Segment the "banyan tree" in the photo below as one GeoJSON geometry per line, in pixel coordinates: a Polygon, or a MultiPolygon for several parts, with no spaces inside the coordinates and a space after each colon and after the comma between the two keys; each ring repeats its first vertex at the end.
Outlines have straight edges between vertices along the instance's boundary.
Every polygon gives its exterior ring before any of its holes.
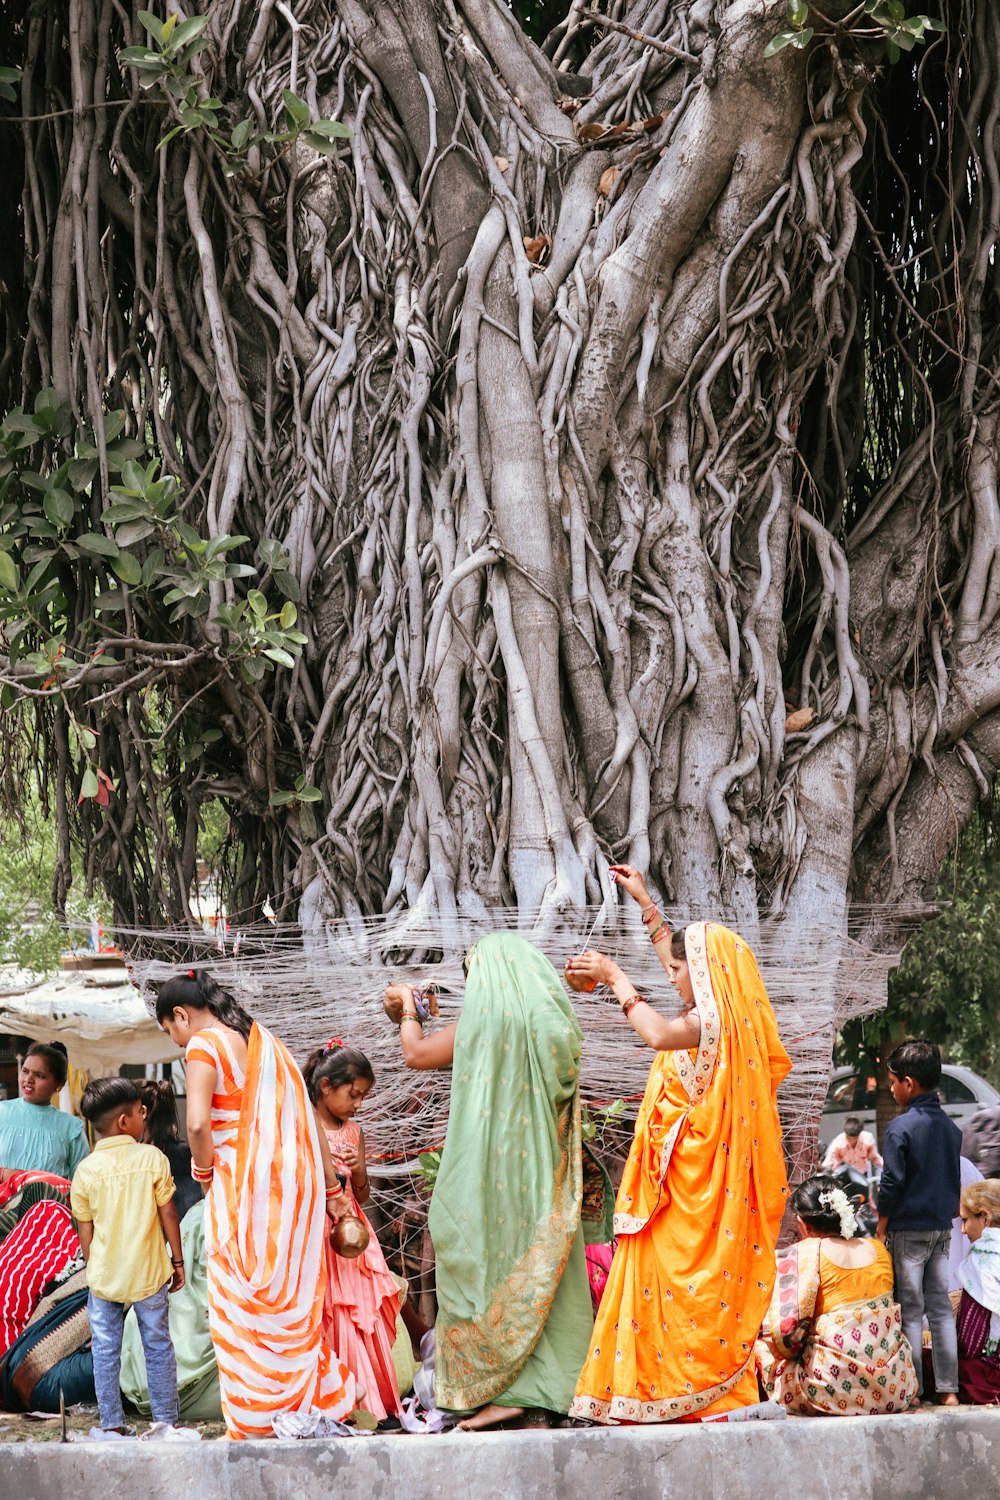
{"type": "Polygon", "coordinates": [[[313,933],[339,918],[472,915],[511,905],[537,929],[609,896],[608,861],[640,864],[671,906],[793,935],[854,932],[890,948],[927,894],[1000,762],[1000,407],[996,238],[1000,229],[1000,9],[989,0],[941,0],[942,13],[912,14],[910,0],[579,0],[521,7],[485,0],[200,0],[201,11],[140,12],[124,0],[9,0],[0,17],[0,172],[3,182],[0,492],[4,802],[16,814],[31,783],[54,812],[61,851],[56,897],[64,899],[73,846],[125,926],[185,921],[205,809],[224,808],[230,909],[253,914],[265,899],[313,933]]]}

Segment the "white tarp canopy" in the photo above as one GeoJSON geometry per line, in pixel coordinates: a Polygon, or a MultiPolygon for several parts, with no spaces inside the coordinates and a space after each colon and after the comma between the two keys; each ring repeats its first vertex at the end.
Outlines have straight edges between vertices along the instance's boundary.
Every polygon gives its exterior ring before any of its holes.
{"type": "Polygon", "coordinates": [[[65,1045],[71,1065],[96,1077],[113,1073],[123,1064],[171,1062],[179,1058],[178,1050],[152,1019],[123,969],[82,973],[66,973],[36,985],[7,993],[0,987],[0,1033],[26,1036],[45,1043],[58,1041],[65,1045]]]}

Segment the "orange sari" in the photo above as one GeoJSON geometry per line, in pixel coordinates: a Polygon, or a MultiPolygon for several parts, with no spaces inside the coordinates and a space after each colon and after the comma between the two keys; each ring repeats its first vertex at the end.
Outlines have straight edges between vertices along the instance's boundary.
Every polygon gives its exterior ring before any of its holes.
{"type": "Polygon", "coordinates": [[[229,1438],[271,1437],[278,1413],[319,1413],[339,1421],[355,1407],[355,1379],[321,1340],[325,1291],[324,1248],[328,1228],[323,1167],[315,1119],[302,1076],[284,1045],[257,1023],[250,1033],[245,1077],[225,1032],[214,1027],[196,1033],[188,1043],[185,1058],[215,1067],[216,1079],[212,1100],[213,1178],[206,1202],[205,1237],[209,1325],[218,1363],[223,1412],[229,1438]]]}
{"type": "Polygon", "coordinates": [[[698,1049],[656,1053],[616,1203],[615,1223],[618,1245],[570,1415],[604,1423],[660,1422],[723,1412],[758,1401],[753,1353],[755,1340],[769,1304],[775,1276],[775,1251],[787,1188],[775,1091],[791,1068],[753,953],[732,931],[712,922],[686,928],[687,959],[702,1031],[698,1049]]]}

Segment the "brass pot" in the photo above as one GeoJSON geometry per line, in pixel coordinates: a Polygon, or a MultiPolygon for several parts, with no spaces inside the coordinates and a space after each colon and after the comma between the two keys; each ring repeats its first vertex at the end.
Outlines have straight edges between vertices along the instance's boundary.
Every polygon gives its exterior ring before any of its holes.
{"type": "Polygon", "coordinates": [[[338,1255],[348,1259],[354,1259],[360,1256],[368,1246],[370,1239],[369,1232],[364,1222],[358,1216],[348,1214],[331,1227],[329,1237],[331,1246],[338,1255]]]}

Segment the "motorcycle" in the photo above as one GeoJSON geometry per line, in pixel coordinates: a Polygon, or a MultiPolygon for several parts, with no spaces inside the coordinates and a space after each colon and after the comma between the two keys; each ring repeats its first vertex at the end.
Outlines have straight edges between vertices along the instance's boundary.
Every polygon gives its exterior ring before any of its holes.
{"type": "Polygon", "coordinates": [[[875,1235],[878,1215],[875,1198],[878,1180],[869,1164],[866,1172],[862,1172],[844,1163],[832,1175],[845,1192],[854,1210],[858,1225],[858,1234],[868,1237],[875,1235]]]}

